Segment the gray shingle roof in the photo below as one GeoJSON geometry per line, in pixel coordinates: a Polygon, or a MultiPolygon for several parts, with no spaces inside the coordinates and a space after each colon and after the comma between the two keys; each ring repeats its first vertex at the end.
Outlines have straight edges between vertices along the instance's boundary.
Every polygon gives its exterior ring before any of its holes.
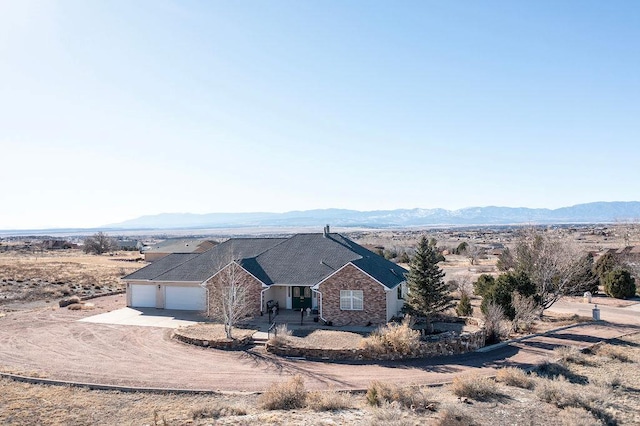
{"type": "Polygon", "coordinates": [[[149,265],[122,278],[124,279],[137,280],[137,279],[144,280],[151,280],[177,266],[200,255],[196,253],[190,253],[186,254],[180,253],[176,253],[168,255],[149,265]]]}
{"type": "Polygon", "coordinates": [[[145,249],[144,252],[163,253],[203,253],[218,243],[212,240],[200,239],[171,238],[160,242],[145,249]]]}
{"type": "Polygon", "coordinates": [[[160,260],[126,277],[130,279],[146,279],[162,281],[198,281],[203,282],[232,260],[236,260],[240,265],[267,285],[282,284],[315,285],[348,263],[352,263],[390,289],[404,281],[405,269],[372,252],[339,234],[329,234],[325,237],[321,234],[297,234],[289,238],[238,238],[229,240],[179,264],[160,260]],[[167,268],[161,271],[166,263],[167,268]],[[147,270],[153,266],[157,268],[147,270]]]}

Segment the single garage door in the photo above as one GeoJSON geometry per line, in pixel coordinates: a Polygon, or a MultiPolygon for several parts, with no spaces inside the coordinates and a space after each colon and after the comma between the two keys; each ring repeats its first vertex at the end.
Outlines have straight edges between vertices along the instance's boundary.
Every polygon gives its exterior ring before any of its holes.
{"type": "Polygon", "coordinates": [[[132,284],[130,288],[131,292],[131,307],[156,307],[156,285],[148,285],[132,284]]]}
{"type": "Polygon", "coordinates": [[[189,287],[167,286],[165,288],[165,309],[186,310],[194,310],[201,311],[206,309],[206,290],[202,287],[189,287]]]}

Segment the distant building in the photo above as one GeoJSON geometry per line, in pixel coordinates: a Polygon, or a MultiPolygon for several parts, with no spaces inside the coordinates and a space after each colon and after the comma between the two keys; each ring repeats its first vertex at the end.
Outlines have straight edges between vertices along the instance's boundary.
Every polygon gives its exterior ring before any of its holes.
{"type": "Polygon", "coordinates": [[[147,262],[153,262],[166,256],[173,253],[179,253],[183,254],[192,253],[203,253],[218,244],[216,241],[203,239],[168,239],[150,246],[143,247],[142,251],[147,262]]]}
{"type": "Polygon", "coordinates": [[[58,240],[53,239],[49,240],[43,240],[40,245],[43,250],[52,250],[73,249],[78,248],[78,245],[65,240],[58,240]]]}
{"type": "Polygon", "coordinates": [[[141,250],[143,248],[143,244],[140,242],[136,240],[116,240],[117,248],[118,250],[131,251],[141,250]]]}

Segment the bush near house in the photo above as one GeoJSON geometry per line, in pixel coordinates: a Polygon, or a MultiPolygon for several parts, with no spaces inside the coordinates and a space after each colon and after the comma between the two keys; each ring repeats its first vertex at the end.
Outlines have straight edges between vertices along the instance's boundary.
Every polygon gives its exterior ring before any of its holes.
{"type": "Polygon", "coordinates": [[[603,280],[605,293],[611,297],[624,299],[635,296],[636,288],[635,280],[627,270],[620,268],[615,268],[615,269],[605,274],[603,280]]]}

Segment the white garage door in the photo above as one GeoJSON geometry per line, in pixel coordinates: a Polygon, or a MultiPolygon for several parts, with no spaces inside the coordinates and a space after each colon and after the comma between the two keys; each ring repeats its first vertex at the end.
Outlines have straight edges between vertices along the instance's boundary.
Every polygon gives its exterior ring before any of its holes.
{"type": "Polygon", "coordinates": [[[130,288],[131,292],[131,307],[156,307],[156,285],[148,285],[132,284],[130,288]]]}
{"type": "Polygon", "coordinates": [[[206,306],[206,292],[204,288],[200,287],[189,287],[167,286],[165,288],[165,309],[186,310],[199,310],[197,311],[205,310],[206,306]]]}

